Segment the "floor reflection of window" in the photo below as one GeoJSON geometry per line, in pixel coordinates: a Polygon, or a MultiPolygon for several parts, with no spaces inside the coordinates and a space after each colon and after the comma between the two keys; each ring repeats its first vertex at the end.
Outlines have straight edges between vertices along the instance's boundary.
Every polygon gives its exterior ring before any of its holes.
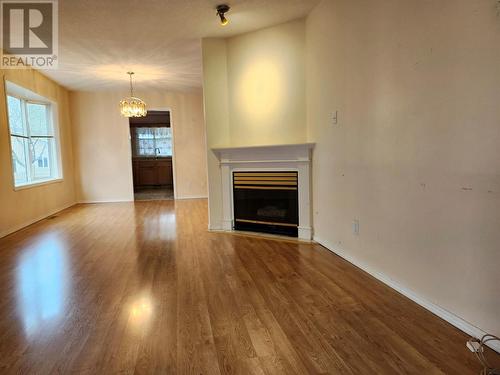
{"type": "Polygon", "coordinates": [[[51,239],[43,242],[39,248],[22,256],[17,271],[18,294],[20,301],[20,312],[25,328],[27,336],[43,326],[43,324],[57,317],[63,312],[67,279],[67,275],[65,255],[61,248],[59,243],[55,240],[51,239]]]}

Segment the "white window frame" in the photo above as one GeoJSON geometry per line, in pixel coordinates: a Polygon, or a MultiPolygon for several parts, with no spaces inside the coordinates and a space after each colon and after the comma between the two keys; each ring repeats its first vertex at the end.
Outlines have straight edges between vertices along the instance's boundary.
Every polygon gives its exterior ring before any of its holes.
{"type": "Polygon", "coordinates": [[[12,186],[15,191],[64,181],[63,177],[59,131],[57,120],[57,104],[37,94],[8,81],[5,81],[5,98],[7,117],[7,121],[9,136],[9,140],[12,177],[12,186]],[[31,151],[27,149],[27,161],[30,166],[26,168],[29,182],[16,185],[12,155],[12,137],[17,137],[29,140],[33,138],[40,138],[53,139],[54,145],[54,149],[49,146],[49,162],[51,166],[51,173],[55,173],[51,177],[43,179],[34,179],[34,169],[31,151]],[[31,136],[31,129],[28,121],[27,104],[38,104],[47,106],[47,122],[52,131],[52,136],[31,136]],[[26,131],[26,135],[11,134],[10,120],[8,112],[8,95],[21,101],[21,105],[22,117],[26,131]]]}

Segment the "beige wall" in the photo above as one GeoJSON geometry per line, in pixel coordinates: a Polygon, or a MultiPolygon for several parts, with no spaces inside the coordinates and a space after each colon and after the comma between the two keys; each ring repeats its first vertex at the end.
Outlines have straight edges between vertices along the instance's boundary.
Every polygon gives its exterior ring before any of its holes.
{"type": "Polygon", "coordinates": [[[69,113],[68,94],[66,90],[36,71],[28,70],[0,70],[0,73],[4,79],[30,90],[57,103],[61,153],[63,173],[63,181],[14,191],[11,158],[4,85],[0,85],[0,191],[0,237],[52,214],[75,203],[75,196],[71,134],[71,127],[69,113]]]}
{"type": "Polygon", "coordinates": [[[208,192],[209,218],[209,228],[214,229],[220,229],[222,217],[222,201],[221,178],[219,165],[216,157],[211,148],[230,143],[229,126],[228,96],[227,87],[227,52],[225,39],[212,38],[202,40],[203,78],[203,90],[207,145],[208,192]]]}
{"type": "Polygon", "coordinates": [[[322,2],[307,19],[307,108],[310,141],[318,142],[314,157],[314,224],[316,238],[333,249],[386,276],[406,288],[486,331],[500,335],[500,123],[500,21],[493,1],[445,0],[370,0],[360,1],[338,0],[322,2]],[[353,218],[360,221],[360,235],[354,236],[351,229],[353,218]],[[330,124],[330,113],[339,109],[339,125],[330,124]]]}
{"type": "Polygon", "coordinates": [[[302,19],[227,39],[227,70],[230,146],[243,146],[282,143],[302,143],[306,138],[305,89],[305,23],[302,19]]]}
{"type": "Polygon", "coordinates": [[[209,180],[209,207],[210,229],[221,229],[222,210],[220,169],[217,159],[210,149],[214,147],[298,143],[305,142],[307,137],[305,95],[305,20],[297,20],[261,30],[226,39],[209,38],[202,41],[203,56],[205,120],[207,128],[207,144],[209,180]]]}
{"type": "MultiPolygon", "coordinates": [[[[120,115],[118,104],[123,97],[127,96],[127,92],[104,92],[71,92],[70,97],[74,138],[74,148],[76,164],[76,175],[78,199],[84,202],[115,201],[133,201],[133,192],[130,139],[128,120],[120,115]]],[[[207,197],[207,188],[205,130],[203,118],[203,106],[201,93],[189,93],[140,92],[136,94],[147,103],[149,109],[171,109],[174,143],[174,176],[176,197],[180,199],[207,197]]]]}

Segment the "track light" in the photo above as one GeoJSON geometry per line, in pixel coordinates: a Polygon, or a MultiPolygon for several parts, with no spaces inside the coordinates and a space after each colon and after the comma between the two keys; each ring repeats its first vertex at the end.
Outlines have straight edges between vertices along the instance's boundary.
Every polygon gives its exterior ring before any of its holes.
{"type": "Polygon", "coordinates": [[[227,13],[230,9],[230,7],[226,4],[220,4],[222,5],[218,5],[216,9],[217,10],[217,14],[220,18],[220,24],[223,26],[227,25],[229,22],[229,20],[225,17],[225,13],[227,13]]]}

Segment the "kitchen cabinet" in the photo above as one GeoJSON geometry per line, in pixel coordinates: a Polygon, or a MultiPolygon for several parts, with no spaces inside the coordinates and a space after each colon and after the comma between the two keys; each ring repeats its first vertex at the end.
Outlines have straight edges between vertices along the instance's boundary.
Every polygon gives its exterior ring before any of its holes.
{"type": "Polygon", "coordinates": [[[172,159],[168,157],[163,157],[161,158],[134,158],[132,164],[133,164],[133,168],[134,188],[161,186],[173,186],[172,159]]]}

